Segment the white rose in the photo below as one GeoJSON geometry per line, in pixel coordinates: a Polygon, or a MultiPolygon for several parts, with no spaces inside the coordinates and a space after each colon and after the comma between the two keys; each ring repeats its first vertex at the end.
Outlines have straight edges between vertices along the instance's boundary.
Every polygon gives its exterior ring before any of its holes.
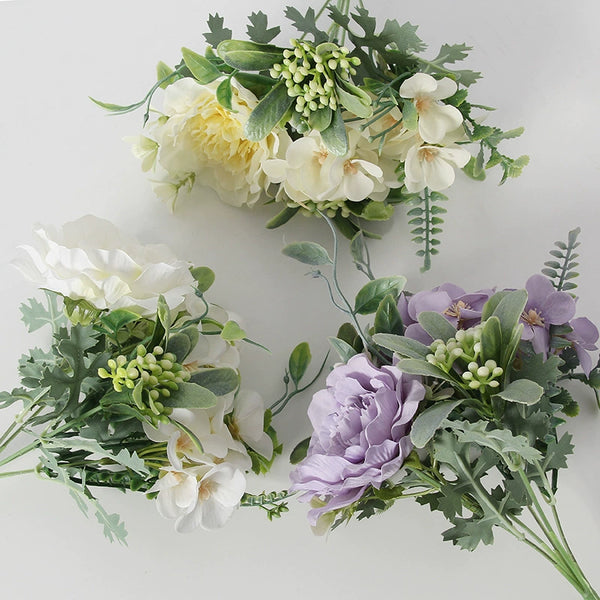
{"type": "Polygon", "coordinates": [[[133,149],[135,154],[143,159],[143,167],[147,169],[155,156],[156,177],[152,178],[155,188],[162,198],[174,202],[180,189],[194,182],[210,187],[216,191],[222,201],[235,206],[254,205],[270,182],[262,167],[262,162],[276,156],[281,142],[287,143],[287,134],[282,130],[271,133],[259,142],[252,142],[243,136],[244,125],[257,103],[256,97],[248,90],[233,81],[232,112],[226,109],[216,100],[216,90],[222,79],[203,85],[191,78],[183,78],[170,85],[165,91],[163,111],[164,115],[146,127],[144,144],[136,142],[133,149]],[[152,145],[152,140],[158,145],[158,151],[152,145]]]}
{"type": "Polygon", "coordinates": [[[171,308],[179,306],[194,283],[188,263],[177,259],[168,247],[161,245],[142,245],[129,233],[122,232],[108,221],[89,215],[64,225],[62,229],[38,227],[35,231],[34,246],[24,245],[19,247],[22,253],[13,263],[27,278],[42,287],[59,293],[73,299],[85,299],[99,309],[133,308],[145,315],[156,313],[158,296],[162,294],[171,308]]]}

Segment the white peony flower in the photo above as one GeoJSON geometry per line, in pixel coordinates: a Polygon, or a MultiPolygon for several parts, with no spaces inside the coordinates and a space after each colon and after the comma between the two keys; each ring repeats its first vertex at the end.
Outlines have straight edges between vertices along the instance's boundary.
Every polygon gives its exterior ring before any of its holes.
{"type": "Polygon", "coordinates": [[[149,491],[158,492],[157,505],[160,514],[165,518],[176,519],[175,528],[177,532],[188,533],[199,527],[208,530],[220,528],[225,524],[238,506],[246,488],[246,481],[242,472],[227,463],[211,466],[193,467],[185,469],[179,468],[161,469],[165,473],[149,491]]]}
{"type": "Polygon", "coordinates": [[[27,278],[40,286],[74,299],[85,299],[99,309],[131,308],[147,315],[155,313],[159,295],[163,295],[170,307],[178,307],[194,284],[188,263],[177,259],[168,247],[161,245],[141,245],[131,234],[121,231],[108,221],[89,215],[64,225],[62,229],[38,227],[35,231],[34,245],[19,246],[23,254],[12,262],[27,278]]]}
{"type": "Polygon", "coordinates": [[[182,186],[190,187],[194,180],[215,190],[222,201],[235,206],[253,205],[270,183],[262,167],[263,161],[276,156],[281,142],[287,143],[287,134],[282,130],[275,131],[259,142],[248,141],[243,134],[244,125],[257,102],[256,97],[249,91],[233,81],[232,112],[226,109],[216,100],[216,90],[222,79],[203,85],[191,78],[182,78],[171,85],[165,90],[163,116],[146,127],[145,136],[149,141],[134,144],[133,152],[147,162],[143,166],[150,164],[151,140],[158,145],[156,177],[152,180],[158,195],[173,202],[182,186]]]}
{"type": "Polygon", "coordinates": [[[234,436],[244,442],[255,451],[269,460],[273,457],[273,443],[271,439],[264,431],[264,419],[265,413],[264,402],[258,393],[253,391],[241,390],[235,397],[231,422],[229,426],[234,436]]]}
{"type": "Polygon", "coordinates": [[[460,126],[463,121],[462,115],[456,107],[439,102],[441,100],[449,97],[456,93],[457,83],[447,77],[437,81],[430,75],[423,73],[417,73],[403,82],[399,91],[401,97],[413,99],[419,117],[418,122],[418,128],[419,134],[424,141],[431,144],[439,144],[446,135],[460,126]]]}
{"type": "Polygon", "coordinates": [[[454,146],[442,147],[426,145],[419,146],[415,145],[408,152],[405,164],[405,184],[408,191],[412,193],[419,192],[427,187],[434,191],[440,191],[451,186],[455,179],[454,167],[461,168],[465,166],[470,158],[470,154],[460,146],[454,146]]]}

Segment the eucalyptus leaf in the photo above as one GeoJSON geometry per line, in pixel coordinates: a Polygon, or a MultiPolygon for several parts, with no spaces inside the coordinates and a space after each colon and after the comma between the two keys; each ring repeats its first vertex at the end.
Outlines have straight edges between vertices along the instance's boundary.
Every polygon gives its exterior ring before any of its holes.
{"type": "Polygon", "coordinates": [[[494,396],[502,399],[506,401],[529,405],[535,404],[539,401],[543,394],[544,389],[539,384],[527,379],[520,379],[512,382],[494,396]]]}
{"type": "Polygon", "coordinates": [[[211,391],[216,396],[223,396],[235,391],[238,387],[240,382],[240,378],[239,374],[235,369],[224,367],[210,368],[202,369],[193,373],[191,377],[190,382],[198,385],[211,391]]]}
{"type": "Polygon", "coordinates": [[[457,332],[456,328],[445,318],[439,313],[432,311],[423,311],[418,316],[419,323],[428,334],[435,340],[440,339],[445,342],[452,338],[454,338],[457,332]]]}
{"type": "Polygon", "coordinates": [[[318,265],[333,264],[333,262],[325,248],[318,244],[313,242],[296,242],[288,245],[283,248],[282,253],[287,256],[305,264],[313,265],[314,266],[318,265]]]}
{"type": "Polygon", "coordinates": [[[424,448],[428,442],[432,439],[436,432],[442,425],[453,410],[462,403],[462,400],[448,401],[438,402],[421,413],[414,421],[411,427],[410,438],[415,447],[420,448],[424,448]]]}
{"type": "Polygon", "coordinates": [[[418,341],[407,337],[382,333],[378,333],[373,336],[374,343],[394,352],[402,357],[418,359],[425,359],[428,354],[432,354],[430,348],[418,341]]]}
{"type": "Polygon", "coordinates": [[[369,282],[356,294],[354,311],[358,314],[371,314],[376,312],[383,298],[389,294],[396,298],[400,294],[406,284],[407,279],[401,275],[396,277],[389,277],[376,279],[369,282]]]}
{"type": "Polygon", "coordinates": [[[320,132],[329,127],[333,117],[333,111],[328,107],[324,107],[310,113],[309,118],[309,124],[312,129],[320,132]]]}
{"type": "Polygon", "coordinates": [[[311,361],[311,354],[309,344],[306,342],[302,342],[295,347],[290,356],[288,364],[290,376],[295,385],[297,386],[304,375],[311,361]]]}
{"type": "Polygon", "coordinates": [[[244,134],[247,139],[251,141],[260,141],[266,137],[280,122],[291,106],[294,100],[287,94],[287,88],[283,82],[279,82],[261,99],[250,115],[244,127],[244,134]]]}
{"type": "Polygon", "coordinates": [[[192,350],[192,343],[190,337],[182,333],[177,333],[170,336],[167,345],[167,351],[174,354],[175,354],[177,363],[182,363],[192,350]]]}
{"type": "Polygon", "coordinates": [[[208,84],[221,76],[221,72],[206,58],[185,47],[181,50],[184,63],[197,81],[202,84],[208,84]]]}
{"type": "Polygon", "coordinates": [[[216,405],[217,401],[216,395],[210,390],[195,383],[188,382],[178,383],[178,390],[172,391],[169,397],[161,397],[160,401],[165,406],[171,408],[200,409],[210,408],[216,405]]]}

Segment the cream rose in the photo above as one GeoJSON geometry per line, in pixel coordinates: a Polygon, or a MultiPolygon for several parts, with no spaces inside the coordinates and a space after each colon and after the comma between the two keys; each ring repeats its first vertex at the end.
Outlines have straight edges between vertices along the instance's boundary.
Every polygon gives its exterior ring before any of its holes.
{"type": "Polygon", "coordinates": [[[233,82],[232,111],[227,110],[216,100],[216,91],[221,79],[205,85],[200,84],[192,78],[183,78],[170,85],[165,92],[163,114],[159,119],[147,126],[141,142],[134,143],[134,153],[145,160],[143,167],[148,168],[154,151],[156,177],[152,178],[157,192],[162,198],[174,202],[180,189],[196,182],[214,189],[222,201],[235,206],[254,205],[270,182],[262,167],[263,161],[276,157],[282,142],[288,143],[288,135],[282,130],[273,132],[260,142],[251,142],[243,136],[244,125],[257,103],[256,97],[246,89],[233,82]],[[152,145],[152,141],[159,145],[156,150],[152,145]]]}
{"type": "Polygon", "coordinates": [[[159,295],[163,295],[171,308],[182,305],[185,296],[190,292],[194,282],[187,262],[178,260],[168,247],[161,245],[142,245],[129,233],[122,232],[108,221],[89,215],[64,225],[62,229],[38,227],[35,231],[34,244],[20,246],[21,255],[12,262],[27,278],[42,287],[74,299],[85,299],[99,309],[135,308],[145,315],[155,313],[159,295]]]}

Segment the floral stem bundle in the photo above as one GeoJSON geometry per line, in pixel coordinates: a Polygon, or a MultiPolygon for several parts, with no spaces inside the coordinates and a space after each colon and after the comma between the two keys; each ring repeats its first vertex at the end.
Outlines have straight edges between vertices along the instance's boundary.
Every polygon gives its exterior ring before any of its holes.
{"type": "MultiPolygon", "coordinates": [[[[356,262],[371,278],[351,303],[343,294],[337,276],[336,263],[322,246],[307,242],[288,245],[283,252],[307,264],[332,266],[330,290],[333,300],[350,316],[352,323],[345,323],[331,342],[343,361],[330,372],[325,387],[314,395],[308,411],[314,433],[293,451],[292,491],[300,493],[299,500],[310,503],[309,521],[321,534],[353,518],[364,519],[386,510],[401,498],[410,498],[443,514],[452,527],[443,532],[443,538],[470,552],[482,544],[493,544],[495,528],[503,529],[547,559],[585,599],[599,598],[579,566],[568,543],[559,515],[557,499],[559,475],[573,450],[572,435],[563,428],[567,418],[576,416],[580,408],[566,383],[580,381],[596,391],[600,380],[600,365],[593,366],[590,352],[597,350],[598,330],[586,317],[577,317],[573,295],[579,230],[573,230],[566,243],[558,242],[542,274],[529,277],[524,289],[508,290],[483,289],[470,293],[451,283],[413,294],[404,291],[405,277],[374,278],[368,260],[356,262]],[[366,329],[360,326],[358,315],[374,315],[374,323],[366,329]]],[[[319,270],[318,277],[330,279],[319,270]]]]}
{"type": "Polygon", "coordinates": [[[209,16],[204,55],[183,47],[181,62],[172,68],[161,62],[157,67],[157,81],[141,101],[125,106],[94,101],[113,113],[125,113],[145,106],[143,135],[133,139],[133,151],[142,161],[142,170],[150,172],[155,193],[174,207],[178,197],[198,183],[213,188],[222,201],[235,206],[254,205],[260,200],[281,205],[281,211],[266,224],[270,228],[279,227],[296,215],[328,215],[343,234],[351,239],[369,222],[388,220],[399,203],[408,204],[413,237],[426,270],[437,253],[446,197],[441,192],[453,184],[457,167],[474,179],[483,180],[487,169],[498,166],[502,169],[501,182],[520,174],[529,157],[510,158],[497,148],[503,140],[520,136],[522,127],[508,131],[481,122],[483,113],[494,109],[470,101],[470,87],[481,74],[455,66],[472,50],[465,44],[443,44],[436,56],[425,58],[426,45],[416,34],[417,26],[388,19],[382,29],[361,2],[351,11],[349,0],[327,1],[316,11],[311,7],[304,13],[289,5],[284,14],[299,35],[284,46],[274,43],[282,28],[269,26],[267,16],[259,11],[250,15],[246,39],[235,39],[218,14],[209,16]],[[152,108],[153,95],[164,88],[162,109],[152,108]]]}
{"type": "Polygon", "coordinates": [[[30,333],[48,325],[53,333],[49,349],[33,348],[19,360],[20,387],[0,394],[0,409],[22,407],[0,439],[0,478],[30,473],[64,484],[85,514],[91,508],[108,538],[125,544],[126,530],[118,515],[108,513],[99,502],[95,490],[104,487],[144,493],[155,499],[161,516],[174,520],[177,531],[188,532],[199,526],[211,530],[223,526],[239,505],[263,507],[270,519],[286,511],[287,492],[253,495],[246,492],[247,473],[266,473],[281,448],[260,395],[241,386],[239,369],[239,344],[250,341],[237,321],[224,309],[208,301],[205,296],[216,276],[206,267],[196,268],[176,258],[166,246],[141,245],[106,221],[87,216],[56,231],[38,228],[35,246],[24,246],[15,266],[44,289],[45,303],[33,298],[20,308],[30,333]],[[34,466],[22,468],[20,458],[34,455],[34,466]]]}

